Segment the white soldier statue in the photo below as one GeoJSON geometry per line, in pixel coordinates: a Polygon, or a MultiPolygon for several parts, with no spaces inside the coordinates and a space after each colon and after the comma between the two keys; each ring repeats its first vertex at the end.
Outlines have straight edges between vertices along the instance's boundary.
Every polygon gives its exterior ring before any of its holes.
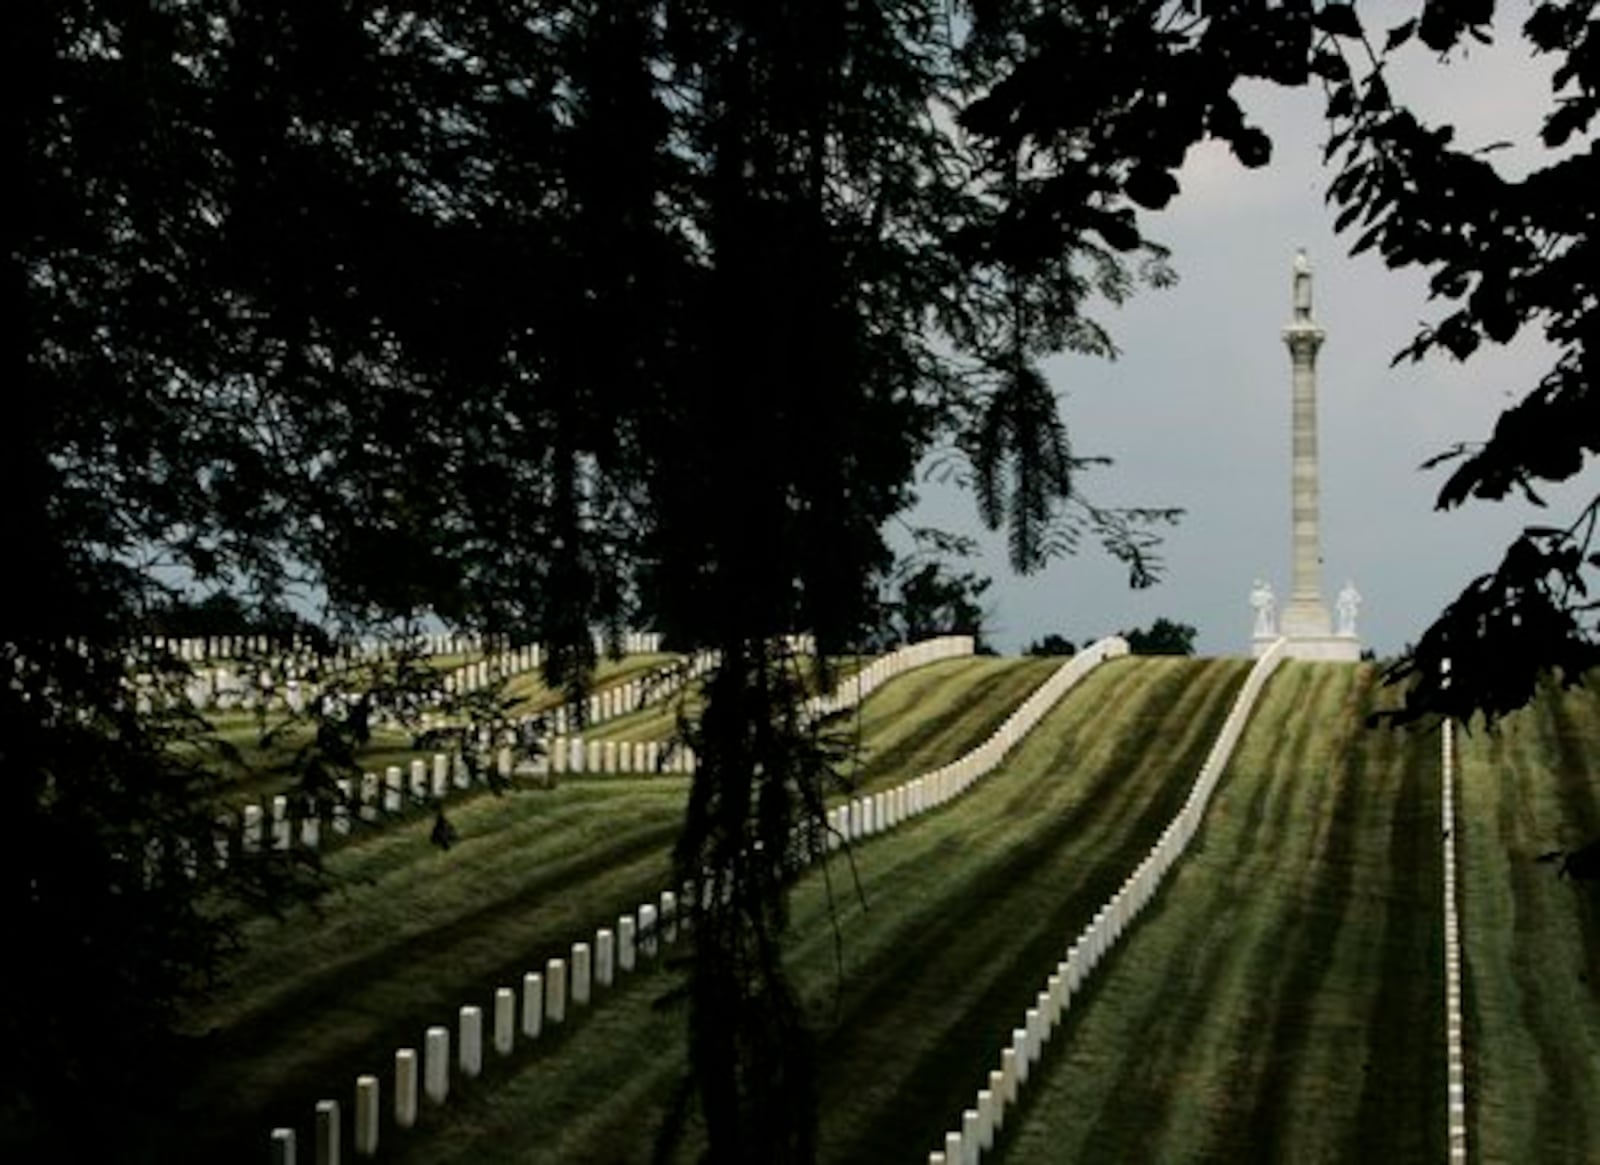
{"type": "Polygon", "coordinates": [[[1336,600],[1337,626],[1337,634],[1344,636],[1355,636],[1357,615],[1362,598],[1352,582],[1348,581],[1339,593],[1336,600]]]}
{"type": "Polygon", "coordinates": [[[1256,579],[1250,595],[1250,602],[1256,613],[1254,635],[1259,638],[1273,636],[1276,632],[1275,609],[1275,598],[1271,588],[1264,580],[1256,579]]]}

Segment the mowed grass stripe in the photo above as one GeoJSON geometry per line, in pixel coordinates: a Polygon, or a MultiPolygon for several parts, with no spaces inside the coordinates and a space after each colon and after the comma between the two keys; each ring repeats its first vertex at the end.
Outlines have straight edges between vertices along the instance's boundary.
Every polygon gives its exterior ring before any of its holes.
{"type": "MultiPolygon", "coordinates": [[[[913,1159],[937,1140],[953,1098],[968,1096],[1067,939],[1134,864],[1177,808],[1246,671],[1243,664],[1162,660],[1110,664],[1066,698],[1000,769],[952,807],[863,845],[851,863],[836,857],[829,870],[836,918],[828,914],[828,880],[815,872],[797,889],[788,959],[820,1041],[824,1161],[913,1159]],[[842,940],[843,968],[835,964],[834,920],[842,940]]],[[[651,1144],[684,1068],[682,1014],[666,1022],[639,997],[614,1001],[572,1037],[559,1070],[541,1061],[504,1079],[489,1096],[430,1115],[427,1129],[406,1140],[400,1160],[415,1162],[554,1160],[641,1161],[650,1159],[651,1144]],[[573,1120],[573,1089],[599,1105],[573,1120]]],[[[693,1159],[693,1137],[679,1159],[693,1159]]]]}
{"type": "Polygon", "coordinates": [[[1068,1013],[1003,1140],[1000,1159],[1009,1162],[1114,1161],[1439,1161],[1444,1153],[1443,1047],[1437,737],[1362,728],[1377,698],[1375,669],[1289,662],[1270,682],[1214,798],[1205,823],[1156,902],[1068,1013]]]}
{"type": "Polygon", "coordinates": [[[1535,860],[1549,850],[1573,848],[1600,833],[1600,694],[1594,688],[1564,692],[1544,687],[1534,705],[1505,719],[1493,735],[1458,733],[1461,916],[1463,943],[1469,1151],[1482,1162],[1591,1162],[1600,1160],[1600,884],[1556,878],[1556,865],[1535,860]]]}

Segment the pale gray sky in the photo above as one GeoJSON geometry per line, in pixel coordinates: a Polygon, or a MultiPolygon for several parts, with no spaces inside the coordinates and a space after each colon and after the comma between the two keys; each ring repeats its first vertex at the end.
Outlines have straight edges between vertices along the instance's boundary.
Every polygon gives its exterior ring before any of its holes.
{"type": "MultiPolygon", "coordinates": [[[[1254,577],[1267,578],[1281,598],[1288,592],[1290,363],[1279,330],[1290,318],[1291,259],[1304,246],[1315,270],[1315,317],[1328,334],[1318,362],[1324,593],[1329,601],[1348,578],[1364,596],[1359,627],[1365,645],[1389,655],[1413,639],[1469,579],[1493,566],[1507,540],[1528,521],[1571,520],[1574,499],[1594,492],[1594,466],[1544,514],[1522,505],[1481,503],[1446,514],[1432,508],[1448,469],[1419,472],[1422,461],[1457,441],[1482,439],[1503,407],[1533,385],[1549,360],[1541,339],[1527,334],[1507,348],[1483,349],[1465,366],[1441,357],[1390,369],[1389,360],[1439,308],[1426,303],[1424,275],[1389,271],[1370,253],[1351,259],[1324,201],[1322,97],[1253,83],[1240,98],[1274,140],[1274,162],[1263,171],[1244,171],[1225,150],[1208,144],[1193,151],[1181,176],[1182,193],[1166,211],[1146,217],[1147,233],[1170,246],[1181,283],[1102,313],[1124,355],[1114,363],[1066,356],[1047,365],[1077,453],[1112,455],[1117,464],[1085,477],[1086,490],[1101,504],[1185,506],[1186,517],[1166,538],[1166,580],[1148,591],[1129,591],[1123,569],[1095,549],[1025,579],[1009,572],[1002,538],[986,535],[980,569],[993,576],[991,638],[1006,653],[1051,630],[1082,640],[1166,616],[1197,625],[1201,655],[1245,654],[1253,618],[1247,596],[1254,577]]],[[[1531,61],[1509,23],[1489,47],[1448,68],[1436,67],[1426,49],[1405,57],[1390,78],[1393,91],[1425,115],[1455,121],[1460,143],[1474,146],[1504,139],[1536,145],[1494,153],[1491,160],[1513,174],[1545,160],[1536,132],[1548,99],[1548,65],[1531,61]]],[[[913,520],[974,533],[978,528],[970,498],[929,483],[913,520]]]]}

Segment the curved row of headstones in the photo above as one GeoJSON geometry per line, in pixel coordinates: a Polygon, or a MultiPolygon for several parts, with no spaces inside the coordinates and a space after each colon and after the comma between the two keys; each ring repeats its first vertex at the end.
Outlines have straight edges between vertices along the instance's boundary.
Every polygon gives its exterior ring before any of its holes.
{"type": "Polygon", "coordinates": [[[1000,1052],[999,1062],[980,1083],[974,1106],[963,1111],[958,1128],[945,1134],[944,1146],[929,1153],[929,1165],[976,1165],[1003,1128],[1007,1108],[1015,1104],[1031,1069],[1082,985],[1157,893],[1168,872],[1181,857],[1201,823],[1212,792],[1228,762],[1264,684],[1285,656],[1286,641],[1280,639],[1257,660],[1208,754],[1186,802],[1139,865],[1072,942],[1024,1017],[1000,1052]]]}
{"type": "MultiPolygon", "coordinates": [[[[217,858],[225,864],[231,851],[256,852],[264,847],[320,849],[325,834],[348,836],[355,818],[370,824],[438,803],[475,785],[474,772],[461,756],[435,752],[430,759],[412,758],[407,769],[395,766],[336,781],[337,796],[322,804],[291,794],[265,795],[217,818],[217,858]]],[[[542,753],[520,771],[537,779],[570,772],[693,773],[694,753],[684,745],[673,749],[660,742],[585,742],[581,737],[544,739],[542,753]]],[[[662,675],[615,684],[590,697],[592,723],[627,714],[666,697],[677,687],[706,673],[715,662],[715,656],[701,652],[684,667],[662,669],[662,675]]],[[[477,782],[487,779],[490,766],[505,781],[518,773],[514,749],[520,735],[545,725],[577,722],[568,708],[525,716],[498,737],[490,728],[481,729],[478,742],[482,763],[476,771],[477,782]]],[[[528,648],[531,658],[518,654],[515,666],[538,667],[537,648],[528,648]]],[[[475,671],[464,683],[478,683],[475,671]]],[[[467,669],[489,666],[480,661],[467,669]]],[[[511,668],[509,659],[498,666],[511,668]]]]}
{"type": "MultiPolygon", "coordinates": [[[[662,890],[657,903],[642,904],[635,915],[621,915],[615,929],[597,928],[592,944],[586,939],[572,944],[570,958],[549,958],[543,970],[524,973],[521,994],[508,985],[495,988],[490,1012],[494,1050],[509,1057],[519,1037],[536,1040],[547,1025],[566,1022],[568,1000],[577,1008],[589,1007],[600,990],[658,953],[658,943],[669,944],[692,922],[695,887],[686,883],[680,890],[662,890]]],[[[828,813],[828,845],[811,845],[804,829],[797,831],[797,852],[803,860],[815,860],[833,848],[878,834],[952,800],[1000,763],[1004,756],[1066,692],[1101,662],[1127,654],[1127,642],[1116,637],[1097,642],[1064,664],[1022,702],[988,739],[958,760],[887,790],[854,799],[828,813]]],[[[418,1117],[418,1080],[427,1101],[442,1105],[448,1098],[452,1071],[471,1079],[482,1073],[484,1011],[475,1003],[458,1009],[455,1061],[450,1057],[450,1030],[442,1025],[427,1028],[419,1064],[417,1048],[401,1048],[395,1053],[391,1121],[396,1129],[411,1129],[418,1117]]],[[[385,1108],[377,1075],[358,1076],[354,1096],[355,1125],[351,1142],[357,1156],[367,1157],[377,1152],[385,1108]]],[[[322,1100],[316,1106],[314,1140],[318,1165],[340,1161],[340,1106],[336,1100],[322,1100]]],[[[281,1126],[270,1131],[270,1144],[274,1165],[295,1165],[296,1130],[281,1126]]],[[[958,643],[904,657],[928,662],[960,652],[958,643]]],[[[901,671],[921,663],[904,662],[901,671]]]]}
{"type": "Polygon", "coordinates": [[[885,790],[859,796],[829,811],[828,849],[835,849],[847,842],[874,835],[964,793],[976,781],[997,767],[1006,755],[1072,687],[1102,662],[1128,654],[1127,642],[1119,637],[1108,637],[1089,646],[1060,667],[1038,687],[981,744],[953,762],[885,790]]]}
{"type": "MultiPolygon", "coordinates": [[[[619,916],[615,929],[599,927],[590,941],[573,942],[569,957],[549,957],[542,970],[523,973],[520,989],[507,985],[494,989],[488,1011],[489,1048],[501,1059],[510,1057],[520,1041],[531,1042],[593,1004],[623,976],[648,966],[689,927],[690,913],[680,914],[678,894],[663,890],[658,903],[642,903],[636,912],[619,916]]],[[[452,1056],[452,1029],[441,1024],[426,1028],[421,1048],[401,1047],[394,1054],[389,1123],[399,1132],[415,1127],[423,1102],[436,1107],[447,1103],[453,1079],[475,1080],[482,1074],[485,1062],[485,1009],[475,1003],[458,1008],[452,1056]]],[[[371,1157],[377,1153],[385,1120],[381,1081],[375,1074],[361,1074],[355,1082],[350,1143],[356,1157],[371,1157]]],[[[344,1147],[340,1102],[326,1098],[315,1105],[312,1143],[316,1165],[338,1165],[344,1147]]],[[[297,1130],[280,1126],[271,1131],[269,1140],[271,1165],[296,1165],[297,1130]]]]}
{"type": "Polygon", "coordinates": [[[972,655],[976,649],[974,636],[938,636],[910,644],[879,657],[840,682],[832,692],[811,697],[805,705],[806,714],[813,718],[843,710],[858,704],[881,685],[910,669],[944,659],[972,655]]]}
{"type": "MultiPolygon", "coordinates": [[[[251,655],[260,656],[275,652],[299,653],[304,647],[304,641],[296,635],[288,638],[260,635],[200,637],[144,637],[139,641],[146,650],[167,653],[187,662],[205,662],[211,660],[232,660],[251,655]]],[[[467,654],[500,649],[495,646],[497,640],[475,633],[440,632],[419,636],[422,647],[431,655],[467,654]]],[[[652,654],[661,651],[661,632],[635,632],[623,633],[621,644],[624,654],[652,654]]],[[[375,639],[360,641],[352,650],[360,658],[386,658],[397,650],[392,641],[375,639]]],[[[596,653],[608,649],[604,636],[595,635],[596,653]]]]}

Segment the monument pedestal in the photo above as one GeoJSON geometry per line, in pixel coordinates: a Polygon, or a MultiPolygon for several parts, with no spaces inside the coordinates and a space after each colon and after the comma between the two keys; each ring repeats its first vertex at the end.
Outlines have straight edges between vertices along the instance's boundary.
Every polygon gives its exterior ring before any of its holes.
{"type": "Polygon", "coordinates": [[[1324,636],[1288,636],[1286,655],[1292,659],[1334,662],[1357,662],[1360,658],[1360,640],[1354,635],[1329,634],[1324,636]]]}

